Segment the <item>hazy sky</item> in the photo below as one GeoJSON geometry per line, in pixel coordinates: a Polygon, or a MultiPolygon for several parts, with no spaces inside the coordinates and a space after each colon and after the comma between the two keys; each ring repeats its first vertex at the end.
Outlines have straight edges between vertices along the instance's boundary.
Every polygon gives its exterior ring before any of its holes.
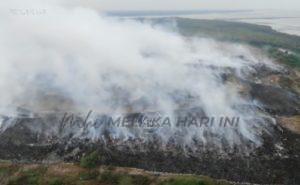
{"type": "MultiPolygon", "coordinates": [[[[78,2],[88,5],[96,6],[98,9],[105,10],[171,10],[175,9],[179,10],[186,9],[285,9],[300,10],[300,0],[75,0],[78,2]]],[[[74,3],[74,1],[71,2],[74,3]]]]}

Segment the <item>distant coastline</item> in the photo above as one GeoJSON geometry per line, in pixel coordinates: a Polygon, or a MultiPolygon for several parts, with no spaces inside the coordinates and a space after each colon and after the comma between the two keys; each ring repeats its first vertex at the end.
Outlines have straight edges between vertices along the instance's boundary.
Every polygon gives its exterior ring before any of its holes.
{"type": "Polygon", "coordinates": [[[268,26],[272,27],[276,31],[293,35],[297,35],[300,36],[300,11],[289,11],[267,10],[252,10],[247,10],[179,10],[173,11],[153,10],[143,11],[139,10],[117,11],[108,11],[103,13],[109,16],[124,17],[180,17],[198,19],[213,19],[230,21],[237,22],[242,22],[268,26]]]}
{"type": "Polygon", "coordinates": [[[254,10],[166,10],[168,11],[160,10],[149,10],[145,11],[141,10],[123,10],[121,11],[109,11],[103,12],[107,15],[112,16],[132,17],[136,17],[157,16],[175,16],[190,15],[209,14],[221,13],[222,14],[238,13],[245,12],[250,12],[254,10]]]}

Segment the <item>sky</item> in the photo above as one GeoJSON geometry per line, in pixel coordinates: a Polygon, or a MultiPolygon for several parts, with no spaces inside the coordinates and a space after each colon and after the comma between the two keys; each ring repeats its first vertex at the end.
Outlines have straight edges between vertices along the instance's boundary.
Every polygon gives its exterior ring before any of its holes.
{"type": "Polygon", "coordinates": [[[198,9],[259,9],[269,9],[300,10],[300,0],[75,0],[70,3],[77,3],[95,7],[101,10],[175,10],[198,9]]]}

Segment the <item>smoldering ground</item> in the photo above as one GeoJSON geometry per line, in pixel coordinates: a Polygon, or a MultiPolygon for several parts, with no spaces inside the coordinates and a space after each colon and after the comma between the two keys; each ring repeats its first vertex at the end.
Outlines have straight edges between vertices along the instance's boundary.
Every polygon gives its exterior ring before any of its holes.
{"type": "Polygon", "coordinates": [[[195,116],[177,117],[174,120],[174,117],[164,115],[156,115],[138,114],[123,116],[113,117],[105,115],[99,116],[96,119],[90,120],[91,114],[92,116],[93,111],[89,111],[85,117],[79,117],[75,114],[71,114],[65,113],[62,118],[60,122],[60,129],[64,129],[68,124],[68,127],[75,127],[88,129],[92,127],[97,128],[102,126],[115,127],[126,127],[130,128],[137,127],[148,128],[171,127],[173,126],[178,127],[211,127],[215,126],[224,127],[237,127],[239,123],[240,117],[199,117],[195,116]]]}
{"type": "MultiPolygon", "coordinates": [[[[254,109],[243,109],[235,108],[244,105],[257,105],[252,100],[246,99],[240,95],[238,85],[231,83],[224,83],[223,76],[229,73],[243,79],[253,70],[255,65],[265,65],[270,68],[274,67],[270,60],[264,55],[245,46],[237,44],[223,43],[205,38],[185,38],[175,31],[133,20],[113,18],[102,15],[95,9],[81,6],[67,6],[55,1],[46,1],[42,3],[32,0],[25,3],[14,1],[5,2],[1,3],[0,26],[1,26],[0,37],[1,41],[0,46],[1,55],[0,66],[0,93],[1,115],[12,116],[17,116],[16,107],[24,107],[35,113],[41,113],[49,111],[60,112],[68,110],[77,111],[92,109],[105,114],[117,115],[127,113],[157,111],[162,111],[175,118],[177,114],[175,110],[201,107],[202,114],[208,117],[224,115],[241,118],[236,129],[226,130],[213,127],[208,131],[228,141],[231,145],[238,144],[245,139],[257,144],[261,143],[260,133],[268,127],[254,109]],[[44,14],[31,16],[11,13],[10,9],[35,9],[46,9],[44,14]],[[253,118],[250,122],[246,118],[253,118]]],[[[155,132],[160,135],[162,140],[166,141],[178,132],[186,132],[184,141],[188,144],[194,136],[201,140],[205,140],[204,132],[200,129],[180,128],[165,129],[160,127],[155,132]]],[[[147,139],[142,130],[138,128],[133,129],[118,127],[113,130],[115,137],[121,137],[125,139],[133,136],[147,139]]],[[[97,133],[94,129],[89,129],[90,137],[101,138],[97,133]]]]}

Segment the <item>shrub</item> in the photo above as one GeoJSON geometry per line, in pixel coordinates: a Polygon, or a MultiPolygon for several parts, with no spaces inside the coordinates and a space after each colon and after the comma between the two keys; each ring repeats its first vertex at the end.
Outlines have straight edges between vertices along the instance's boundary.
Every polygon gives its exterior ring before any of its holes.
{"type": "Polygon", "coordinates": [[[80,161],[80,166],[86,168],[95,168],[100,161],[100,157],[98,153],[99,152],[94,151],[96,152],[93,152],[86,156],[83,156],[80,161]]]}

